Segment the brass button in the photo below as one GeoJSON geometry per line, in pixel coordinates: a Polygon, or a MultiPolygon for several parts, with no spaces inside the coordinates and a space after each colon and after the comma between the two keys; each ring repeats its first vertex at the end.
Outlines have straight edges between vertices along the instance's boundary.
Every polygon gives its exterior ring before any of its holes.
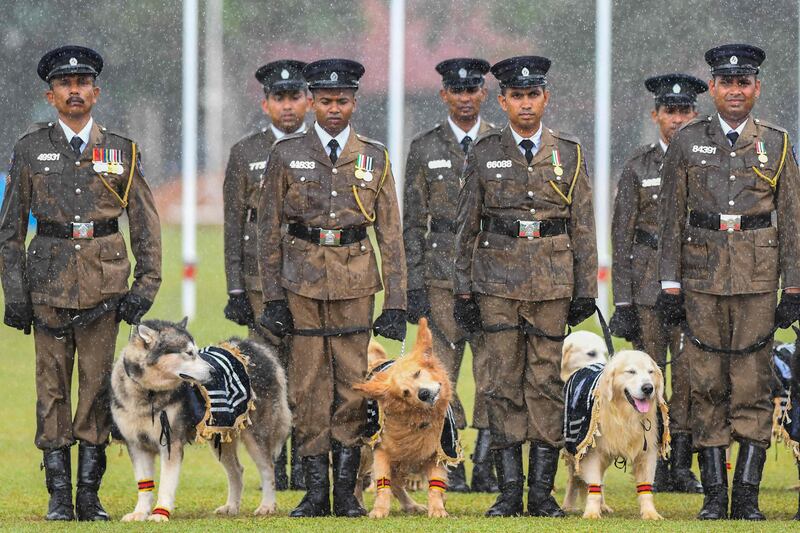
{"type": "Polygon", "coordinates": [[[484,241],[483,244],[484,247],[488,247],[489,245],[489,241],[484,241]]]}
{"type": "Polygon", "coordinates": [[[731,200],[728,202],[729,206],[734,206],[735,204],[736,203],[732,200],[731,200]]]}
{"type": "Polygon", "coordinates": [[[701,160],[701,165],[705,165],[706,164],[706,160],[701,160]]]}
{"type": "Polygon", "coordinates": [[[529,210],[531,214],[535,214],[536,210],[533,208],[532,208],[529,210]]]}
{"type": "Polygon", "coordinates": [[[533,171],[533,167],[529,166],[528,165],[527,169],[529,172],[533,171]]]}
{"type": "Polygon", "coordinates": [[[74,218],[75,221],[80,221],[81,218],[80,215],[75,215],[74,218]]]}
{"type": "Polygon", "coordinates": [[[736,156],[736,152],[731,152],[730,155],[731,157],[735,157],[736,156]]]}
{"type": "Polygon", "coordinates": [[[734,228],[727,228],[727,233],[732,234],[734,232],[734,228]]]}
{"type": "Polygon", "coordinates": [[[438,246],[436,242],[435,242],[431,245],[434,250],[438,246]]]}
{"type": "Polygon", "coordinates": [[[335,197],[339,194],[335,190],[331,192],[331,196],[334,197],[335,197]]]}
{"type": "Polygon", "coordinates": [[[499,173],[497,173],[496,175],[496,179],[497,177],[498,179],[502,177],[503,176],[499,173]]]}
{"type": "Polygon", "coordinates": [[[249,241],[249,237],[250,239],[249,235],[244,235],[243,240],[245,241],[249,241]]]}
{"type": "Polygon", "coordinates": [[[360,251],[364,252],[367,249],[365,245],[361,245],[360,247],[360,251]]]}
{"type": "Polygon", "coordinates": [[[332,170],[333,175],[334,174],[338,174],[338,169],[334,168],[332,170]]]}
{"type": "Polygon", "coordinates": [[[305,176],[301,176],[299,180],[302,182],[305,182],[306,181],[306,177],[305,176]]]}
{"type": "Polygon", "coordinates": [[[329,215],[330,218],[336,218],[336,213],[332,212],[329,215]]]}
{"type": "Polygon", "coordinates": [[[528,191],[527,194],[528,197],[533,197],[534,195],[533,191],[528,191]]]}
{"type": "Polygon", "coordinates": [[[730,181],[735,181],[735,179],[736,179],[734,175],[731,175],[729,178],[730,181]]]}
{"type": "Polygon", "coordinates": [[[82,192],[80,188],[76,188],[75,191],[75,193],[79,195],[82,192]]]}
{"type": "Polygon", "coordinates": [[[656,194],[654,194],[650,197],[654,200],[657,200],[658,199],[658,195],[656,194]]]}
{"type": "Polygon", "coordinates": [[[80,166],[80,161],[75,161],[75,166],[80,166]]]}
{"type": "Polygon", "coordinates": [[[437,180],[443,180],[443,175],[439,174],[437,177],[437,180]]]}
{"type": "Polygon", "coordinates": [[[76,244],[74,247],[74,249],[79,251],[81,249],[81,245],[80,244],[76,244]]]}
{"type": "Polygon", "coordinates": [[[50,168],[48,167],[44,167],[44,171],[46,172],[50,170],[50,168]]]}

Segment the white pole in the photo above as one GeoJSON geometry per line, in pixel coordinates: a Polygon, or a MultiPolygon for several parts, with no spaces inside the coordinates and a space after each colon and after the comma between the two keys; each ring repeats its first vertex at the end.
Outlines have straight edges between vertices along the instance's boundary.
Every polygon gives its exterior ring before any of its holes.
{"type": "Polygon", "coordinates": [[[214,192],[217,196],[221,205],[222,199],[222,175],[225,163],[224,128],[225,119],[224,108],[225,103],[224,96],[223,13],[223,0],[207,0],[205,11],[205,50],[204,73],[204,109],[203,124],[205,144],[205,157],[204,174],[207,179],[219,180],[214,192]]]}
{"type": "Polygon", "coordinates": [[[595,153],[593,198],[595,215],[599,267],[598,276],[598,306],[607,318],[609,302],[608,303],[610,264],[609,248],[610,208],[610,145],[611,87],[612,13],[611,0],[597,0],[596,4],[595,117],[595,153]]]}
{"type": "MultiPolygon", "coordinates": [[[[403,182],[403,156],[404,140],[403,136],[404,116],[404,72],[405,24],[405,0],[392,0],[390,7],[390,27],[388,97],[388,148],[398,193],[402,198],[403,182]]],[[[402,202],[400,207],[402,211],[402,202]]]]}
{"type": "Polygon", "coordinates": [[[195,279],[197,254],[196,249],[197,160],[197,139],[198,45],[198,0],[183,0],[183,48],[182,53],[183,69],[182,92],[182,242],[183,268],[182,301],[183,313],[191,319],[195,316],[196,302],[196,294],[195,279]]]}

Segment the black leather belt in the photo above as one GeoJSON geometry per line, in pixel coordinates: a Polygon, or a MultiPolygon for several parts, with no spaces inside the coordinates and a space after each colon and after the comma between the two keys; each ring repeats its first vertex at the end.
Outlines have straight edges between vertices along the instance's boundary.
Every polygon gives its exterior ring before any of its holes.
{"type": "Polygon", "coordinates": [[[710,213],[691,211],[689,215],[689,225],[704,229],[729,232],[761,229],[769,227],[772,225],[770,213],[755,215],[734,215],[710,213]]]}
{"type": "Polygon", "coordinates": [[[430,231],[434,233],[456,233],[456,228],[454,222],[450,220],[439,218],[432,218],[430,222],[430,231]]]}
{"type": "Polygon", "coordinates": [[[246,221],[249,222],[253,222],[253,223],[257,222],[257,210],[254,208],[248,208],[247,210],[246,221]]]}
{"type": "Polygon", "coordinates": [[[642,244],[656,250],[658,249],[658,237],[655,235],[640,229],[636,227],[634,235],[634,243],[638,244],[642,244]]]}
{"type": "Polygon", "coordinates": [[[486,216],[481,218],[482,230],[485,231],[517,238],[530,238],[549,237],[568,233],[567,219],[552,219],[527,221],[521,220],[513,220],[486,216]]]}
{"type": "Polygon", "coordinates": [[[310,227],[295,223],[288,225],[287,231],[289,235],[293,236],[321,246],[340,246],[355,243],[367,238],[367,230],[366,226],[355,227],[339,229],[330,229],[315,227],[310,227]]]}
{"type": "Polygon", "coordinates": [[[119,232],[118,219],[104,220],[106,221],[92,222],[58,223],[54,222],[42,221],[37,221],[37,234],[41,236],[68,239],[88,239],[104,237],[119,232]]]}

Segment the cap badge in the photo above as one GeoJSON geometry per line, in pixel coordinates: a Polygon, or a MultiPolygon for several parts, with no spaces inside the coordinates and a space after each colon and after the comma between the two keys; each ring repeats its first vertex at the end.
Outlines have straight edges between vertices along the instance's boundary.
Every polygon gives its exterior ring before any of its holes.
{"type": "Polygon", "coordinates": [[[730,64],[735,65],[739,64],[738,63],[738,57],[734,55],[730,57],[730,64]]]}
{"type": "Polygon", "coordinates": [[[459,68],[458,74],[461,79],[466,78],[467,74],[467,70],[465,68],[461,68],[460,70],[459,68]]]}
{"type": "Polygon", "coordinates": [[[681,87],[680,85],[676,83],[672,88],[672,92],[676,94],[681,92],[681,87]]]}
{"type": "Polygon", "coordinates": [[[289,74],[288,70],[284,69],[283,69],[280,74],[281,78],[285,80],[289,78],[289,74]]]}
{"type": "Polygon", "coordinates": [[[521,71],[521,75],[524,76],[529,76],[530,72],[528,68],[527,67],[523,67],[521,71]]]}
{"type": "Polygon", "coordinates": [[[69,59],[69,64],[72,66],[76,66],[78,63],[77,59],[73,57],[69,59]]]}
{"type": "Polygon", "coordinates": [[[338,75],[336,72],[332,72],[330,76],[330,80],[335,82],[338,81],[338,75]]]}

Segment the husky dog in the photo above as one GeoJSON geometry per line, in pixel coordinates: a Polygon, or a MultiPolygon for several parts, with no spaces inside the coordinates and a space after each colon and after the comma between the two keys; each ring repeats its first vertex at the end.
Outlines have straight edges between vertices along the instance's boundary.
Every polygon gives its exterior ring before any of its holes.
{"type": "MultiPolygon", "coordinates": [[[[212,366],[198,356],[198,349],[184,321],[179,323],[157,320],[144,321],[133,329],[132,337],[115,364],[112,375],[112,412],[115,423],[127,446],[139,488],[138,499],[135,509],[123,517],[122,521],[167,521],[173,509],[184,446],[194,440],[197,404],[192,402],[191,383],[202,383],[210,378],[212,366]],[[156,506],[153,508],[154,474],[154,458],[160,455],[160,484],[156,506]]],[[[263,498],[254,515],[267,515],[275,512],[274,461],[290,431],[291,415],[288,405],[285,372],[269,348],[250,340],[231,339],[226,343],[237,349],[249,359],[248,371],[256,409],[249,414],[253,424],[245,428],[229,442],[221,442],[219,448],[209,447],[225,468],[228,479],[228,501],[214,512],[224,515],[236,515],[239,511],[243,486],[243,468],[239,461],[237,451],[238,440],[242,441],[260,471],[263,498]]]]}

